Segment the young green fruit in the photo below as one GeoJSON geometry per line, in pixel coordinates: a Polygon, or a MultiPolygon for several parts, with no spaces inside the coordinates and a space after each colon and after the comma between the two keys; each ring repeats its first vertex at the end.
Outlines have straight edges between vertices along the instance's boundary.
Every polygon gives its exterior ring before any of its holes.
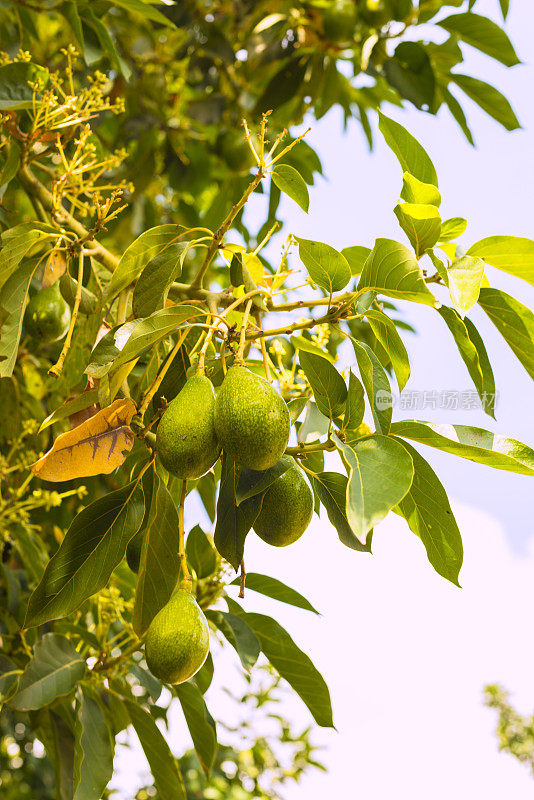
{"type": "Polygon", "coordinates": [[[147,631],[145,647],[146,662],[152,674],[164,683],[179,684],[189,679],[200,669],[207,657],[209,650],[209,630],[207,620],[192,594],[187,589],[179,589],[153,619],[147,631]]]}
{"type": "Polygon", "coordinates": [[[169,405],[162,417],[158,427],[156,439],[156,450],[164,467],[172,474],[182,479],[197,479],[207,472],[218,459],[220,448],[215,432],[214,421],[215,393],[211,381],[204,375],[196,375],[189,379],[182,390],[169,405]]]}
{"type": "Polygon", "coordinates": [[[215,407],[215,429],[217,437],[224,451],[235,461],[244,466],[258,471],[267,469],[275,465],[282,455],[288,443],[290,428],[290,416],[286,403],[267,381],[253,373],[242,365],[234,365],[228,371],[217,396],[215,407]]]}
{"type": "Polygon", "coordinates": [[[312,518],[314,503],[312,493],[303,475],[301,468],[296,463],[273,482],[264,495],[260,513],[254,524],[254,531],[267,543],[274,546],[282,547],[291,544],[300,538],[310,523],[312,518]]]}
{"type": "Polygon", "coordinates": [[[54,342],[63,338],[67,333],[71,318],[71,310],[60,293],[59,283],[57,282],[51,286],[39,291],[29,300],[24,317],[24,325],[29,335],[46,343],[54,342]]]}

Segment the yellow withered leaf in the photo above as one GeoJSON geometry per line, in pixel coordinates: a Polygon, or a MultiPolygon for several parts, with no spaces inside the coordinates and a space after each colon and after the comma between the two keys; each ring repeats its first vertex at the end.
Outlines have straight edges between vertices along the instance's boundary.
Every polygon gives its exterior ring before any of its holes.
{"type": "Polygon", "coordinates": [[[46,288],[52,285],[65,273],[67,264],[65,256],[63,252],[57,250],[53,250],[48,257],[43,274],[42,284],[42,288],[46,288]]]}
{"type": "Polygon", "coordinates": [[[57,482],[78,478],[110,473],[123,463],[134,442],[134,436],[128,425],[136,412],[136,407],[131,399],[126,398],[117,400],[71,430],[58,436],[50,450],[31,466],[33,473],[43,480],[57,482]]]}

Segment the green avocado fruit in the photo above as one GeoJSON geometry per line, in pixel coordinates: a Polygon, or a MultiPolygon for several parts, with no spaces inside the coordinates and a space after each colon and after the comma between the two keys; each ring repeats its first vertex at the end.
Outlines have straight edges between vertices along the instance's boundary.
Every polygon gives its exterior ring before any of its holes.
{"type": "Polygon", "coordinates": [[[204,375],[195,375],[188,380],[182,390],[168,406],[162,417],[157,430],[156,443],[156,450],[163,465],[170,473],[181,479],[197,479],[206,473],[219,458],[220,447],[215,432],[214,420],[215,392],[211,381],[204,375]]]}
{"type": "Polygon", "coordinates": [[[285,401],[266,380],[248,370],[244,365],[238,364],[230,368],[218,392],[215,407],[215,429],[219,443],[230,458],[243,466],[259,471],[268,469],[276,464],[284,452],[288,442],[290,429],[290,415],[285,401]]]}
{"type": "Polygon", "coordinates": [[[50,343],[62,339],[67,333],[71,318],[71,311],[68,305],[61,295],[58,281],[51,286],[39,291],[29,300],[24,317],[24,325],[27,332],[32,338],[37,339],[44,343],[50,343]]]}
{"type": "Polygon", "coordinates": [[[203,665],[209,652],[209,630],[206,618],[192,594],[187,589],[178,589],[167,604],[156,614],[147,631],[145,646],[146,661],[152,674],[164,683],[179,684],[191,678],[203,665]]]}
{"type": "Polygon", "coordinates": [[[300,467],[296,463],[273,482],[264,495],[260,513],[253,526],[256,534],[268,544],[279,547],[283,547],[291,544],[299,539],[311,522],[314,504],[313,496],[300,467]]]}
{"type": "Polygon", "coordinates": [[[330,41],[336,43],[343,42],[347,42],[353,39],[357,18],[357,14],[354,0],[337,0],[325,9],[323,16],[323,25],[325,34],[330,41]]]}

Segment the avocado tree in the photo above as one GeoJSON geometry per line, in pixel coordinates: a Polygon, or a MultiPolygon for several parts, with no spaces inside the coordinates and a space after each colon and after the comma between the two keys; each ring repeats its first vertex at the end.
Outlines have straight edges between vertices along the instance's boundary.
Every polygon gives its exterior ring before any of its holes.
{"type": "MultiPolygon", "coordinates": [[[[499,25],[473,12],[474,2],[351,2],[266,3],[124,2],[16,3],[0,9],[5,51],[0,68],[1,162],[0,336],[2,581],[0,688],[11,728],[45,747],[54,771],[54,789],[45,773],[35,796],[99,800],[112,777],[115,736],[132,725],[142,745],[160,798],[200,797],[214,764],[216,785],[227,798],[236,773],[224,774],[219,730],[204,700],[217,664],[209,648],[217,639],[234,648],[246,675],[266,660],[304,702],[318,726],[334,724],[326,681],[276,618],[247,611],[247,590],[315,612],[301,593],[270,576],[245,569],[247,536],[257,535],[272,546],[287,546],[302,536],[316,512],[354,553],[369,552],[374,528],[390,511],[400,515],[421,542],[436,573],[457,585],[462,561],[461,536],[443,486],[413,441],[498,469],[534,475],[534,450],[486,429],[393,419],[391,381],[402,391],[410,376],[410,359],[400,332],[410,325],[398,316],[398,304],[424,303],[442,317],[488,415],[494,417],[495,386],[490,357],[469,313],[478,303],[532,377],[533,311],[487,281],[486,263],[534,283],[534,241],[499,234],[460,249],[456,242],[468,223],[460,217],[441,218],[437,170],[421,143],[379,108],[406,100],[434,115],[445,103],[471,141],[465,114],[449,86],[458,86],[509,130],[519,125],[507,100],[488,84],[457,72],[465,42],[510,67],[519,59],[499,25]],[[401,166],[396,214],[405,243],[379,237],[372,249],[358,242],[342,251],[283,229],[277,213],[282,192],[308,212],[310,187],[323,166],[305,138],[307,120],[323,116],[334,104],[358,119],[371,142],[371,117],[401,166]],[[155,721],[167,716],[168,702],[160,699],[163,684],[180,705],[193,740],[197,767],[183,769],[155,721]],[[428,21],[448,35],[443,44],[405,39],[428,21]],[[200,502],[212,527],[204,531],[191,512],[200,502]],[[264,195],[262,220],[246,211],[264,195]]],[[[305,761],[314,764],[305,734],[305,761]]],[[[281,741],[292,739],[282,719],[281,741]]]]}

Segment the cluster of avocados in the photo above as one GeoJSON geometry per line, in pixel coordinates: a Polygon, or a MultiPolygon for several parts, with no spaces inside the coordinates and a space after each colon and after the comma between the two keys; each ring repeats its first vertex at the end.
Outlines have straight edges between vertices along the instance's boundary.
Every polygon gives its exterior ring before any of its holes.
{"type": "MultiPolygon", "coordinates": [[[[267,381],[252,372],[241,362],[230,367],[217,394],[210,379],[198,373],[189,379],[181,391],[166,408],[158,427],[156,439],[156,450],[163,466],[173,475],[181,479],[198,479],[215,464],[222,450],[242,467],[258,471],[268,470],[277,463],[287,447],[290,429],[290,415],[285,401],[267,381]]],[[[145,648],[147,664],[154,675],[164,682],[176,684],[187,680],[199,670],[207,657],[209,648],[209,633],[207,621],[201,609],[188,589],[180,587],[165,607],[154,617],[147,631],[145,648]]],[[[266,542],[275,546],[286,546],[297,540],[309,525],[313,511],[313,496],[300,468],[296,462],[272,483],[263,496],[261,509],[254,525],[255,532],[266,542]]],[[[134,539],[129,549],[128,560],[132,567],[138,567],[139,542],[134,539]]]]}
{"type": "MultiPolygon", "coordinates": [[[[229,368],[217,395],[209,378],[199,374],[191,377],[176,398],[170,403],[162,417],[157,431],[156,449],[162,464],[170,473],[181,479],[197,479],[207,472],[219,458],[221,450],[242,467],[257,471],[267,470],[277,463],[287,447],[290,429],[290,415],[285,401],[266,380],[252,372],[240,362],[229,368]]],[[[275,546],[285,546],[297,540],[309,525],[313,509],[313,496],[299,466],[295,464],[274,481],[264,495],[260,513],[254,525],[255,532],[265,541],[275,546]]]]}

